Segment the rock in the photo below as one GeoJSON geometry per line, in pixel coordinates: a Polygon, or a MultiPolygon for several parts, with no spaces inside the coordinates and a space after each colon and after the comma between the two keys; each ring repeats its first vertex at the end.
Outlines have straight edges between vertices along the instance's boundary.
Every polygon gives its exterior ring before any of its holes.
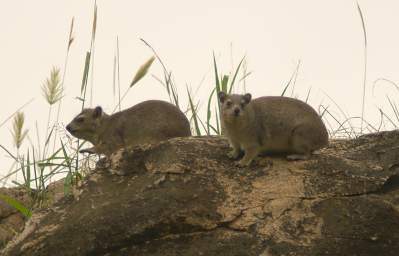
{"type": "Polygon", "coordinates": [[[336,140],[309,160],[289,162],[280,156],[270,156],[259,158],[253,166],[239,169],[227,156],[228,146],[224,139],[217,137],[176,138],[157,144],[132,148],[115,153],[106,167],[124,176],[110,174],[108,170],[98,169],[87,177],[74,200],[62,199],[48,209],[36,211],[23,232],[2,251],[4,255],[204,255],[260,255],[265,256],[302,255],[397,255],[399,248],[399,131],[366,135],[354,140],[336,140]]]}
{"type": "MultiPolygon", "coordinates": [[[[2,200],[0,198],[0,248],[3,248],[7,243],[9,241],[17,234],[23,230],[25,223],[25,217],[14,208],[2,200]]],[[[0,194],[13,198],[25,205],[29,204],[30,199],[26,192],[22,189],[18,188],[0,188],[0,194]]]]}
{"type": "MultiPolygon", "coordinates": [[[[27,190],[21,187],[5,188],[0,188],[0,194],[6,195],[16,200],[29,209],[34,207],[41,208],[48,206],[50,206],[56,202],[64,198],[64,179],[62,179],[52,183],[47,187],[46,194],[46,198],[43,198],[43,200],[34,200],[34,192],[32,189],[30,196],[27,190]]],[[[0,199],[0,248],[3,248],[12,238],[23,230],[26,222],[26,217],[17,210],[0,199]]]]}

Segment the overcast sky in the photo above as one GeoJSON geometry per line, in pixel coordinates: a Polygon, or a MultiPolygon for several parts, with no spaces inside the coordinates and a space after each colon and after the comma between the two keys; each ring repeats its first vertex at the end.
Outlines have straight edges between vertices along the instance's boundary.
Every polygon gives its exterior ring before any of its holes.
{"type": "MultiPolygon", "coordinates": [[[[187,84],[194,91],[202,84],[195,97],[206,105],[207,96],[214,84],[212,68],[212,51],[215,53],[221,71],[227,73],[246,54],[248,69],[252,73],[246,81],[248,91],[255,97],[265,95],[280,95],[300,59],[301,63],[293,96],[305,99],[310,87],[310,104],[316,108],[321,104],[331,107],[331,112],[341,115],[329,98],[333,99],[349,116],[360,116],[364,67],[364,42],[361,21],[355,0],[249,0],[245,1],[225,0],[214,0],[190,1],[174,0],[162,1],[98,0],[98,18],[93,79],[94,89],[93,105],[102,105],[106,111],[112,111],[115,101],[112,95],[113,63],[117,35],[120,42],[120,72],[123,91],[129,85],[137,68],[153,54],[139,39],[143,38],[155,48],[173,74],[184,102],[187,84]]],[[[66,123],[79,112],[80,104],[74,97],[79,96],[85,55],[90,45],[94,1],[80,0],[44,0],[36,1],[20,0],[8,1],[0,0],[1,5],[0,14],[1,33],[0,48],[0,84],[2,91],[0,98],[0,123],[27,101],[34,99],[24,110],[31,138],[35,141],[35,121],[39,123],[40,136],[44,137],[48,106],[42,96],[40,87],[54,65],[63,69],[67,41],[71,19],[75,16],[74,41],[71,48],[65,83],[65,94],[60,121],[66,123]]],[[[375,123],[379,122],[378,106],[390,113],[386,96],[398,99],[398,93],[387,83],[378,83],[376,90],[372,93],[373,82],[380,77],[398,82],[399,38],[399,0],[358,0],[365,18],[368,40],[368,56],[366,102],[366,119],[375,123]]],[[[122,107],[127,107],[147,99],[167,99],[167,94],[153,77],[148,76],[128,93],[122,107]]],[[[0,143],[14,152],[10,135],[11,121],[0,127],[0,143]]],[[[10,161],[1,150],[0,155],[0,174],[8,169],[10,161]]],[[[150,73],[159,76],[163,75],[159,63],[154,63],[150,73]]],[[[240,86],[237,92],[243,92],[240,86]]]]}

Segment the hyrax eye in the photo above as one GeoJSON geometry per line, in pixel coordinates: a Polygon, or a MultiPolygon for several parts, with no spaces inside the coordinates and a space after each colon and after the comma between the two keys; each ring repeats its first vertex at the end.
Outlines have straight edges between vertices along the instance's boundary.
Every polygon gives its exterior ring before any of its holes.
{"type": "Polygon", "coordinates": [[[227,107],[231,107],[232,106],[232,102],[231,101],[227,101],[226,104],[227,107]]]}
{"type": "Polygon", "coordinates": [[[85,120],[84,119],[83,117],[80,117],[76,119],[76,122],[81,123],[85,120]]]}

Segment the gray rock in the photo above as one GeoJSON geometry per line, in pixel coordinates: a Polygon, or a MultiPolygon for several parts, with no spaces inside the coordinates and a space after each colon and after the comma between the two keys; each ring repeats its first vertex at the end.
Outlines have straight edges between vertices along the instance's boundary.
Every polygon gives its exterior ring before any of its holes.
{"type": "Polygon", "coordinates": [[[124,170],[125,176],[112,175],[106,170],[99,170],[88,176],[74,200],[60,200],[49,209],[37,211],[25,230],[3,251],[4,255],[227,255],[261,255],[265,256],[296,255],[398,255],[399,247],[399,131],[393,131],[363,136],[354,140],[331,141],[330,146],[320,151],[309,160],[289,162],[280,156],[268,156],[256,159],[255,164],[247,168],[237,168],[227,156],[228,146],[225,140],[217,137],[177,138],[154,145],[145,145],[114,153],[109,164],[111,170],[124,170]]]}

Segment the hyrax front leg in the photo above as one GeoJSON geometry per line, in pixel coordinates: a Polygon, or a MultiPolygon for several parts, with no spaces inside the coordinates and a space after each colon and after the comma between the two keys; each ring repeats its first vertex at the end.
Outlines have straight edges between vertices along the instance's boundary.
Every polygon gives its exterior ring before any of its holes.
{"type": "Polygon", "coordinates": [[[228,154],[228,157],[231,159],[238,159],[241,153],[241,149],[239,143],[238,143],[234,141],[230,140],[229,143],[230,141],[230,147],[231,145],[232,149],[228,154]]]}
{"type": "Polygon", "coordinates": [[[243,158],[238,162],[238,166],[242,167],[249,166],[255,158],[256,158],[260,151],[260,149],[258,145],[249,145],[251,146],[244,147],[245,154],[243,158]]]}

